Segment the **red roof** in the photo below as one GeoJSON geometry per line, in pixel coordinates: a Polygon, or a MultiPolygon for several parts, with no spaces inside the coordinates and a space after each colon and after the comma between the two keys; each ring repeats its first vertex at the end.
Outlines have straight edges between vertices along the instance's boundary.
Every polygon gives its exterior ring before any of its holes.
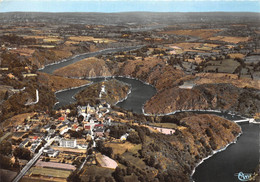
{"type": "Polygon", "coordinates": [[[101,124],[96,124],[95,127],[103,127],[105,125],[101,124]]]}
{"type": "Polygon", "coordinates": [[[38,137],[39,136],[34,136],[33,138],[35,141],[38,137]]]}
{"type": "Polygon", "coordinates": [[[59,117],[58,120],[63,121],[66,119],[63,117],[59,117]]]}
{"type": "Polygon", "coordinates": [[[86,124],[85,129],[90,129],[90,127],[91,126],[87,125],[86,124]]]}

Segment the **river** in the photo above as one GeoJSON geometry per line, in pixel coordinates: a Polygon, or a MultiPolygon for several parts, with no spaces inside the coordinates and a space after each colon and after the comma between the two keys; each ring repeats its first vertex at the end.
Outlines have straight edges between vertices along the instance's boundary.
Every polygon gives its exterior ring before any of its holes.
{"type": "Polygon", "coordinates": [[[260,125],[244,123],[245,124],[238,124],[241,126],[243,133],[238,139],[236,143],[231,145],[224,151],[216,154],[210,158],[206,160],[200,165],[196,169],[195,174],[194,172],[193,179],[197,182],[239,182],[238,177],[234,175],[239,172],[248,173],[253,173],[255,169],[259,162],[259,139],[260,125]]]}
{"type": "Polygon", "coordinates": [[[42,68],[38,70],[50,74],[57,69],[61,68],[79,61],[86,58],[93,57],[98,55],[107,54],[124,51],[128,51],[137,49],[138,48],[143,47],[143,45],[138,45],[140,46],[123,47],[119,48],[114,48],[101,50],[96,52],[92,52],[78,55],[72,57],[58,62],[47,65],[43,68],[42,68]]]}
{"type": "MultiPolygon", "coordinates": [[[[118,103],[117,106],[118,106],[127,110],[130,110],[136,113],[142,113],[142,107],[145,102],[149,99],[156,93],[156,89],[153,87],[149,85],[145,84],[138,80],[130,78],[122,77],[116,77],[114,78],[118,80],[126,83],[131,85],[131,92],[128,96],[126,100],[123,101],[118,103]]],[[[64,91],[56,93],[56,96],[58,100],[58,102],[54,107],[54,109],[58,109],[62,106],[68,105],[72,103],[77,102],[76,101],[73,96],[77,93],[84,89],[88,87],[88,86],[78,88],[64,91]]],[[[87,79],[95,83],[105,80],[104,79],[104,78],[96,78],[92,79],[87,79]]],[[[109,79],[111,78],[106,78],[109,79]]]]}
{"type": "MultiPolygon", "coordinates": [[[[230,182],[239,181],[235,174],[240,172],[249,173],[253,173],[256,167],[259,162],[259,142],[260,125],[245,123],[240,123],[243,133],[238,139],[236,143],[229,146],[225,151],[217,153],[205,161],[197,167],[195,172],[192,177],[194,181],[199,182],[230,182]]],[[[123,77],[115,77],[119,80],[127,83],[131,85],[131,93],[129,94],[127,99],[117,104],[119,106],[125,109],[130,110],[137,113],[142,113],[142,108],[144,103],[153,96],[156,92],[155,88],[140,81],[134,79],[123,77]]],[[[59,102],[55,107],[56,108],[75,102],[75,100],[73,97],[76,93],[86,88],[88,86],[84,86],[84,87],[68,90],[56,93],[56,96],[59,102]]],[[[68,59],[68,61],[57,64],[47,66],[41,70],[42,72],[51,73],[55,70],[78,61],[87,57],[96,56],[94,55],[109,53],[105,51],[101,51],[98,53],[90,53],[72,58],[68,59]]],[[[204,112],[196,111],[196,113],[201,113],[216,114],[231,120],[236,120],[242,118],[239,116],[233,116],[229,114],[225,113],[204,112]]],[[[104,78],[100,78],[96,79],[89,79],[94,82],[98,82],[104,80],[104,78]]],[[[113,49],[113,52],[122,51],[122,49],[113,49]]]]}

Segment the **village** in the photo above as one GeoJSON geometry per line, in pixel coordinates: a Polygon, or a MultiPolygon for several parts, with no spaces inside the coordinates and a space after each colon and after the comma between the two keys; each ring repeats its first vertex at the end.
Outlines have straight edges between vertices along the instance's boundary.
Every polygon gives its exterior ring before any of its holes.
{"type": "MultiPolygon", "coordinates": [[[[116,169],[118,163],[112,158],[113,150],[118,150],[116,145],[126,145],[126,151],[132,144],[127,139],[130,133],[136,133],[133,128],[126,127],[126,123],[130,123],[140,126],[140,122],[127,119],[125,112],[114,111],[111,107],[109,103],[102,99],[102,95],[107,95],[106,90],[103,84],[99,96],[100,103],[94,106],[90,105],[82,106],[78,105],[76,109],[76,115],[72,114],[70,109],[58,109],[53,117],[49,116],[46,112],[40,112],[27,117],[19,124],[13,124],[3,130],[5,134],[1,139],[1,150],[13,150],[13,156],[9,165],[17,166],[17,174],[22,173],[22,170],[26,169],[24,176],[21,174],[22,181],[30,179],[44,179],[56,181],[66,180],[73,171],[83,169],[85,165],[92,166],[92,165],[110,169],[116,169]],[[116,138],[114,133],[111,135],[110,131],[114,126],[119,127],[124,127],[123,132],[112,130],[118,134],[116,138]],[[108,145],[113,147],[104,147],[104,141],[108,145]]],[[[144,125],[153,132],[160,132],[167,135],[173,135],[176,130],[169,128],[164,128],[157,126],[144,125]]],[[[17,175],[14,171],[10,178],[17,175]]],[[[14,180],[17,181],[17,176],[14,180]]]]}

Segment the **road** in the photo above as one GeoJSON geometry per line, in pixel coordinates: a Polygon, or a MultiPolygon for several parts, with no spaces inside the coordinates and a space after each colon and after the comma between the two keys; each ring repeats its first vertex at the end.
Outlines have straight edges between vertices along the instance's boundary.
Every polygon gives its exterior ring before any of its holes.
{"type": "Polygon", "coordinates": [[[24,104],[27,106],[30,105],[34,105],[38,103],[39,101],[39,92],[37,88],[36,90],[36,100],[37,101],[24,104]]]}
{"type": "Polygon", "coordinates": [[[13,182],[18,182],[26,173],[33,165],[39,158],[41,155],[44,149],[46,147],[51,144],[54,140],[54,138],[53,138],[49,140],[48,141],[44,146],[44,147],[42,147],[36,155],[28,162],[20,172],[14,179],[13,182]]]}
{"type": "MultiPolygon", "coordinates": [[[[91,148],[96,147],[96,142],[94,136],[94,131],[93,133],[94,125],[95,127],[96,123],[90,123],[91,139],[92,137],[93,145],[92,144],[91,148]]],[[[83,168],[85,164],[89,157],[88,153],[86,151],[86,155],[87,155],[84,161],[81,165],[79,169],[79,171],[83,168]]]]}

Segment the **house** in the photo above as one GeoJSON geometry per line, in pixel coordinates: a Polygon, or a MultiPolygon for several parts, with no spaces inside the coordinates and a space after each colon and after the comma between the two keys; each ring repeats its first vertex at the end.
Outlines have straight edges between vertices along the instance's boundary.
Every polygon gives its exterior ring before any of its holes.
{"type": "Polygon", "coordinates": [[[65,113],[68,114],[71,112],[70,109],[66,109],[65,113]]]}
{"type": "Polygon", "coordinates": [[[23,73],[25,74],[22,74],[24,78],[29,77],[37,77],[37,74],[27,73],[23,73]]]}
{"type": "Polygon", "coordinates": [[[38,139],[38,136],[34,136],[33,139],[34,141],[38,139]]]}
{"type": "Polygon", "coordinates": [[[18,147],[22,148],[26,146],[29,142],[29,139],[26,139],[18,145],[20,146],[18,147]]]}
{"type": "Polygon", "coordinates": [[[35,141],[34,142],[31,146],[31,149],[30,150],[34,153],[38,147],[38,145],[39,147],[42,142],[43,141],[38,139],[35,141]]]}
{"type": "Polygon", "coordinates": [[[10,72],[7,76],[9,77],[7,78],[13,79],[17,78],[11,73],[10,72]]]}
{"type": "Polygon", "coordinates": [[[43,153],[48,155],[48,157],[57,157],[59,153],[60,152],[51,148],[47,148],[49,149],[45,149],[44,148],[43,153]]]}
{"type": "Polygon", "coordinates": [[[59,117],[58,120],[60,121],[64,121],[66,119],[63,117],[59,117]]]}
{"type": "Polygon", "coordinates": [[[180,89],[191,89],[196,85],[194,83],[188,82],[184,82],[183,85],[179,86],[180,89]]]}
{"type": "Polygon", "coordinates": [[[98,137],[103,137],[104,135],[104,129],[102,128],[97,128],[96,130],[95,128],[94,135],[98,137]]]}
{"type": "Polygon", "coordinates": [[[97,124],[93,127],[98,128],[103,128],[105,126],[102,124],[97,124]]]}
{"type": "Polygon", "coordinates": [[[93,116],[90,120],[90,123],[93,124],[98,121],[97,120],[95,117],[94,118],[93,116]]]}
{"type": "Polygon", "coordinates": [[[59,142],[60,147],[62,147],[75,148],[77,145],[77,140],[75,139],[68,140],[64,139],[61,139],[59,142]]]}
{"type": "Polygon", "coordinates": [[[256,113],[254,117],[255,121],[260,122],[260,113],[256,113]]]}
{"type": "Polygon", "coordinates": [[[60,134],[62,135],[67,132],[72,128],[70,127],[66,126],[60,129],[60,134]]]}
{"type": "Polygon", "coordinates": [[[3,67],[5,68],[0,68],[0,71],[8,71],[9,68],[7,67],[3,67]]]}
{"type": "Polygon", "coordinates": [[[96,112],[96,111],[95,107],[93,107],[88,104],[87,107],[87,113],[88,113],[92,114],[96,112]]]}
{"type": "Polygon", "coordinates": [[[122,141],[126,141],[126,140],[129,135],[128,133],[125,134],[120,137],[121,142],[122,141]]]}
{"type": "Polygon", "coordinates": [[[78,149],[87,149],[88,145],[80,144],[76,147],[78,147],[78,149]]]}
{"type": "Polygon", "coordinates": [[[84,128],[87,130],[90,130],[91,128],[91,126],[86,124],[85,124],[84,128]]]}
{"type": "Polygon", "coordinates": [[[77,124],[74,124],[72,128],[75,130],[79,127],[78,126],[77,124]]]}
{"type": "Polygon", "coordinates": [[[85,106],[77,106],[77,109],[78,115],[83,114],[81,113],[86,113],[87,107],[85,106]]]}

